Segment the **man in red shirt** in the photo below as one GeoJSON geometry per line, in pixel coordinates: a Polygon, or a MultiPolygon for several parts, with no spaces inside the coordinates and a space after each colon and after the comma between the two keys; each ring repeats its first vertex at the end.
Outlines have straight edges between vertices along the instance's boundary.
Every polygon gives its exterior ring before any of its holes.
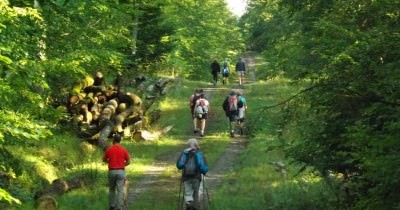
{"type": "Polygon", "coordinates": [[[120,145],[121,137],[118,133],[113,136],[113,145],[108,148],[105,152],[103,159],[104,162],[108,163],[109,173],[108,172],[109,190],[109,210],[123,210],[124,200],[124,182],[126,177],[125,170],[125,166],[129,165],[130,159],[128,152],[124,147],[120,145]]]}

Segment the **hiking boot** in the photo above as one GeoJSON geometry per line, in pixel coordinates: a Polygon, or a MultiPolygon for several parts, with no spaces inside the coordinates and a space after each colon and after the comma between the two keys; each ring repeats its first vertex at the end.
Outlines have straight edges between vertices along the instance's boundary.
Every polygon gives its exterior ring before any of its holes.
{"type": "Polygon", "coordinates": [[[200,133],[200,137],[204,137],[204,133],[200,133]]]}
{"type": "Polygon", "coordinates": [[[234,137],[234,131],[231,131],[230,134],[231,137],[234,137]]]}
{"type": "Polygon", "coordinates": [[[199,131],[195,130],[193,132],[194,134],[198,134],[196,133],[199,131]]]}

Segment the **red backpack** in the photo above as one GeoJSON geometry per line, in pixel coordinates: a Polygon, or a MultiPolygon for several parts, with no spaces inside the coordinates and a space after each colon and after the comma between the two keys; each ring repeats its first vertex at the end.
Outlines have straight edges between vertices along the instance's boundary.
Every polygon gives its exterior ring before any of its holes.
{"type": "Polygon", "coordinates": [[[228,106],[229,104],[228,109],[230,111],[237,111],[238,109],[238,103],[237,96],[235,95],[231,95],[233,96],[229,96],[228,101],[228,106]]]}

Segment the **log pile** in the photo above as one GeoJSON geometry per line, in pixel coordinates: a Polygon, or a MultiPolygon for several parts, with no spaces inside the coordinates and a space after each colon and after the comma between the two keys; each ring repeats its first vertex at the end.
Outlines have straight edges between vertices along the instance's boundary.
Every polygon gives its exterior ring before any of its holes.
{"type": "MultiPolygon", "coordinates": [[[[91,143],[99,145],[103,149],[107,148],[107,139],[114,133],[120,133],[126,136],[137,137],[143,139],[154,140],[160,135],[169,131],[172,127],[164,128],[162,131],[151,133],[143,129],[142,122],[146,114],[149,116],[160,116],[159,110],[152,110],[151,105],[167,92],[167,84],[172,81],[169,79],[160,79],[156,81],[150,80],[143,76],[139,76],[130,81],[125,82],[129,88],[134,89],[136,94],[130,91],[123,91],[124,79],[119,74],[113,85],[106,85],[102,73],[97,72],[94,78],[90,76],[86,76],[83,80],[75,83],[68,97],[66,107],[71,116],[72,121],[78,129],[80,137],[83,137],[91,143]]],[[[76,177],[68,180],[60,179],[54,180],[51,184],[35,194],[36,208],[40,210],[55,210],[58,206],[56,197],[61,195],[73,189],[82,187],[86,181],[84,181],[85,177],[76,177]]],[[[126,180],[125,185],[129,184],[126,180]]]]}
{"type": "Polygon", "coordinates": [[[135,89],[135,93],[128,91],[123,91],[123,83],[120,74],[117,78],[113,85],[106,85],[102,75],[99,71],[94,78],[87,76],[81,81],[76,83],[73,88],[68,99],[67,109],[72,116],[73,123],[78,129],[81,137],[88,139],[89,142],[97,144],[102,148],[106,148],[106,140],[114,133],[119,133],[125,136],[138,136],[134,133],[142,131],[143,125],[143,121],[145,114],[152,116],[155,114],[145,112],[150,110],[151,105],[161,96],[165,94],[167,90],[167,84],[172,80],[166,79],[161,79],[155,82],[150,80],[143,76],[136,77],[132,81],[128,81],[128,85],[135,89]],[[138,95],[142,95],[144,102],[138,95]]]}

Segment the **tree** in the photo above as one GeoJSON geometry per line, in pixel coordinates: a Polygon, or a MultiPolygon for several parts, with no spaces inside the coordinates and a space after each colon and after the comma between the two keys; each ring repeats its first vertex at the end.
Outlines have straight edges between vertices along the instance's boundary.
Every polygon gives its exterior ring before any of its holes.
{"type": "Polygon", "coordinates": [[[392,209],[400,205],[396,197],[396,189],[400,187],[397,178],[400,174],[392,168],[399,164],[399,154],[400,144],[396,140],[399,136],[399,92],[399,74],[398,70],[399,58],[399,14],[400,4],[396,1],[300,1],[284,0],[280,1],[250,1],[259,7],[252,7],[244,20],[254,35],[250,37],[250,41],[262,40],[265,44],[259,49],[269,58],[276,73],[281,72],[295,80],[307,80],[312,87],[293,106],[307,110],[302,114],[293,112],[291,125],[297,125],[289,129],[296,129],[303,139],[292,139],[286,148],[289,156],[314,168],[326,177],[333,174],[343,177],[337,189],[340,201],[344,201],[345,206],[358,209],[374,208],[392,209]],[[261,26],[249,22],[266,11],[271,17],[263,21],[261,26]],[[255,33],[262,27],[281,33],[255,33]],[[266,5],[278,3],[277,9],[269,9],[266,5]]]}
{"type": "Polygon", "coordinates": [[[217,0],[198,1],[188,0],[183,1],[171,1],[171,4],[165,8],[166,18],[166,24],[174,26],[174,33],[170,38],[174,47],[171,53],[167,55],[167,62],[179,64],[177,66],[184,75],[190,75],[198,78],[203,76],[205,71],[208,71],[210,62],[214,59],[218,59],[222,60],[225,57],[232,57],[238,54],[244,47],[239,29],[236,25],[238,20],[228,11],[225,3],[217,0]]]}

